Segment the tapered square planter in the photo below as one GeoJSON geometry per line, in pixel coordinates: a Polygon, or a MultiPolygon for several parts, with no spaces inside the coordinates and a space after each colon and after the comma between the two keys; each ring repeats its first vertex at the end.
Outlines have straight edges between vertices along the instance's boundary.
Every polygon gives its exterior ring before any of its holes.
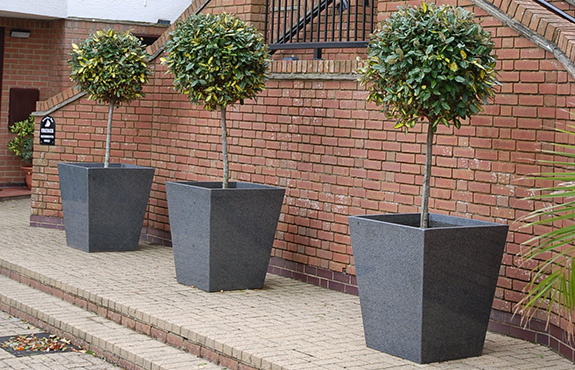
{"type": "Polygon", "coordinates": [[[482,352],[508,229],[506,225],[435,214],[430,214],[430,228],[424,229],[419,228],[419,214],[392,214],[348,217],[367,347],[420,363],[428,363],[476,356],[480,356],[482,352]]]}
{"type": "Polygon", "coordinates": [[[137,249],[140,237],[154,173],[154,168],[123,164],[112,164],[106,169],[102,163],[59,163],[58,167],[67,244],[71,247],[88,252],[129,251],[137,249]]]}
{"type": "Polygon", "coordinates": [[[166,182],[166,188],[177,282],[211,292],[223,290],[256,289],[263,287],[284,195],[286,189],[250,183],[230,182],[228,189],[221,189],[221,182],[166,182]]]}

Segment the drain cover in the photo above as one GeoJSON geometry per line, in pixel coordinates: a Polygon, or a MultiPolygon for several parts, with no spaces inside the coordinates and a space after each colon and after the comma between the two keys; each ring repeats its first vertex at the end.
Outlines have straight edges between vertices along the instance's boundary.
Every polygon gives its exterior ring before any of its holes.
{"type": "Polygon", "coordinates": [[[61,352],[75,352],[92,353],[80,347],[72,345],[68,340],[48,333],[35,333],[37,334],[16,335],[0,337],[0,347],[14,356],[19,357],[41,354],[61,352]]]}

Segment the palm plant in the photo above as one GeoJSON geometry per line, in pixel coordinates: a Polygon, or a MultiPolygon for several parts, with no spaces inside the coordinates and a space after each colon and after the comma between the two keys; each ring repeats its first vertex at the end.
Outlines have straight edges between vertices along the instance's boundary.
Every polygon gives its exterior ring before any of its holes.
{"type": "Polygon", "coordinates": [[[395,127],[407,131],[415,127],[419,120],[427,121],[426,159],[424,171],[420,227],[428,228],[428,210],[433,138],[438,125],[461,127],[461,121],[481,111],[488,98],[494,97],[496,87],[499,83],[495,69],[496,56],[492,54],[494,45],[489,33],[473,20],[473,14],[461,8],[424,3],[418,7],[401,8],[383,23],[382,29],[371,35],[366,65],[359,70],[362,85],[370,83],[368,100],[382,106],[385,115],[398,121],[395,127]]]}
{"type": "Polygon", "coordinates": [[[87,93],[90,99],[109,104],[106,138],[106,143],[104,167],[109,167],[111,139],[111,126],[114,107],[144,97],[143,85],[148,83],[148,77],[151,73],[148,68],[148,55],[141,40],[127,31],[122,34],[110,29],[98,31],[79,45],[73,44],[73,49],[70,53],[71,58],[68,62],[71,69],[70,79],[76,83],[82,91],[87,93]]]}
{"type": "MultiPolygon", "coordinates": [[[[575,314],[575,270],[574,266],[575,252],[575,198],[575,145],[569,144],[554,144],[554,150],[543,150],[544,153],[554,156],[556,160],[540,162],[556,167],[562,171],[540,173],[535,179],[550,181],[555,185],[538,189],[542,193],[527,199],[544,201],[546,205],[521,218],[528,223],[523,227],[546,226],[558,226],[543,234],[534,236],[522,244],[528,247],[522,254],[525,261],[537,261],[537,265],[532,271],[532,279],[525,288],[527,294],[518,304],[515,309],[515,313],[521,313],[524,324],[534,317],[537,311],[542,308],[546,311],[548,324],[554,308],[558,308],[558,315],[567,321],[566,331],[572,339],[575,333],[573,321],[575,314]]],[[[575,132],[567,130],[556,130],[566,135],[575,136],[575,132]]]]}
{"type": "Polygon", "coordinates": [[[267,78],[268,59],[269,53],[262,36],[255,28],[236,16],[225,14],[206,14],[192,15],[185,21],[178,24],[165,45],[166,57],[161,60],[174,75],[174,88],[181,93],[188,96],[191,102],[204,104],[206,110],[221,110],[221,129],[223,160],[223,176],[222,187],[227,189],[229,178],[228,143],[227,139],[226,108],[238,102],[243,105],[245,99],[251,99],[264,89],[267,78]]]}

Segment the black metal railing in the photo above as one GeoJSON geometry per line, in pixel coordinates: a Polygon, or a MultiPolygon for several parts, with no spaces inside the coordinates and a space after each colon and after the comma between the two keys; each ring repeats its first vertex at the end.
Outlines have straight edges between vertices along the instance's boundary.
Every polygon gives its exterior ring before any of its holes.
{"type": "Polygon", "coordinates": [[[552,12],[573,23],[575,23],[575,18],[569,14],[562,10],[558,8],[554,5],[544,0],[535,0],[535,2],[552,12]]]}
{"type": "Polygon", "coordinates": [[[367,46],[369,35],[373,30],[375,13],[374,0],[266,0],[265,29],[266,41],[272,51],[283,49],[360,47],[367,46]]]}

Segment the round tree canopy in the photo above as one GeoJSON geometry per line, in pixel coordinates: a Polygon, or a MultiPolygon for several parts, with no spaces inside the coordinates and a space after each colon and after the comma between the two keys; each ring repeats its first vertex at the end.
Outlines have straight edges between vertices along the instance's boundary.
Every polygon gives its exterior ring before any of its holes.
{"type": "Polygon", "coordinates": [[[87,93],[90,99],[108,103],[113,102],[117,105],[144,97],[143,85],[147,83],[149,74],[147,54],[144,46],[140,40],[129,32],[119,33],[111,29],[98,31],[79,45],[73,44],[73,48],[70,54],[71,58],[68,62],[72,70],[70,78],[79,86],[81,90],[87,93]]]}
{"type": "Polygon", "coordinates": [[[478,24],[473,21],[473,14],[461,8],[455,8],[445,5],[438,7],[434,4],[423,4],[418,7],[401,8],[383,23],[381,30],[374,33],[369,44],[367,63],[360,71],[362,84],[370,83],[368,100],[382,106],[385,114],[390,118],[397,119],[396,127],[407,130],[414,127],[419,118],[425,117],[433,127],[440,123],[448,126],[452,123],[459,129],[460,121],[482,110],[482,105],[495,95],[494,89],[499,83],[495,70],[496,56],[492,54],[494,45],[489,34],[478,24]]]}
{"type": "Polygon", "coordinates": [[[239,102],[243,104],[244,100],[255,97],[264,88],[267,78],[266,73],[268,66],[268,50],[261,34],[252,26],[231,14],[200,14],[190,16],[186,21],[178,23],[165,46],[166,57],[161,60],[174,75],[174,88],[181,93],[189,96],[190,100],[195,103],[204,103],[207,110],[212,110],[239,102]]]}

